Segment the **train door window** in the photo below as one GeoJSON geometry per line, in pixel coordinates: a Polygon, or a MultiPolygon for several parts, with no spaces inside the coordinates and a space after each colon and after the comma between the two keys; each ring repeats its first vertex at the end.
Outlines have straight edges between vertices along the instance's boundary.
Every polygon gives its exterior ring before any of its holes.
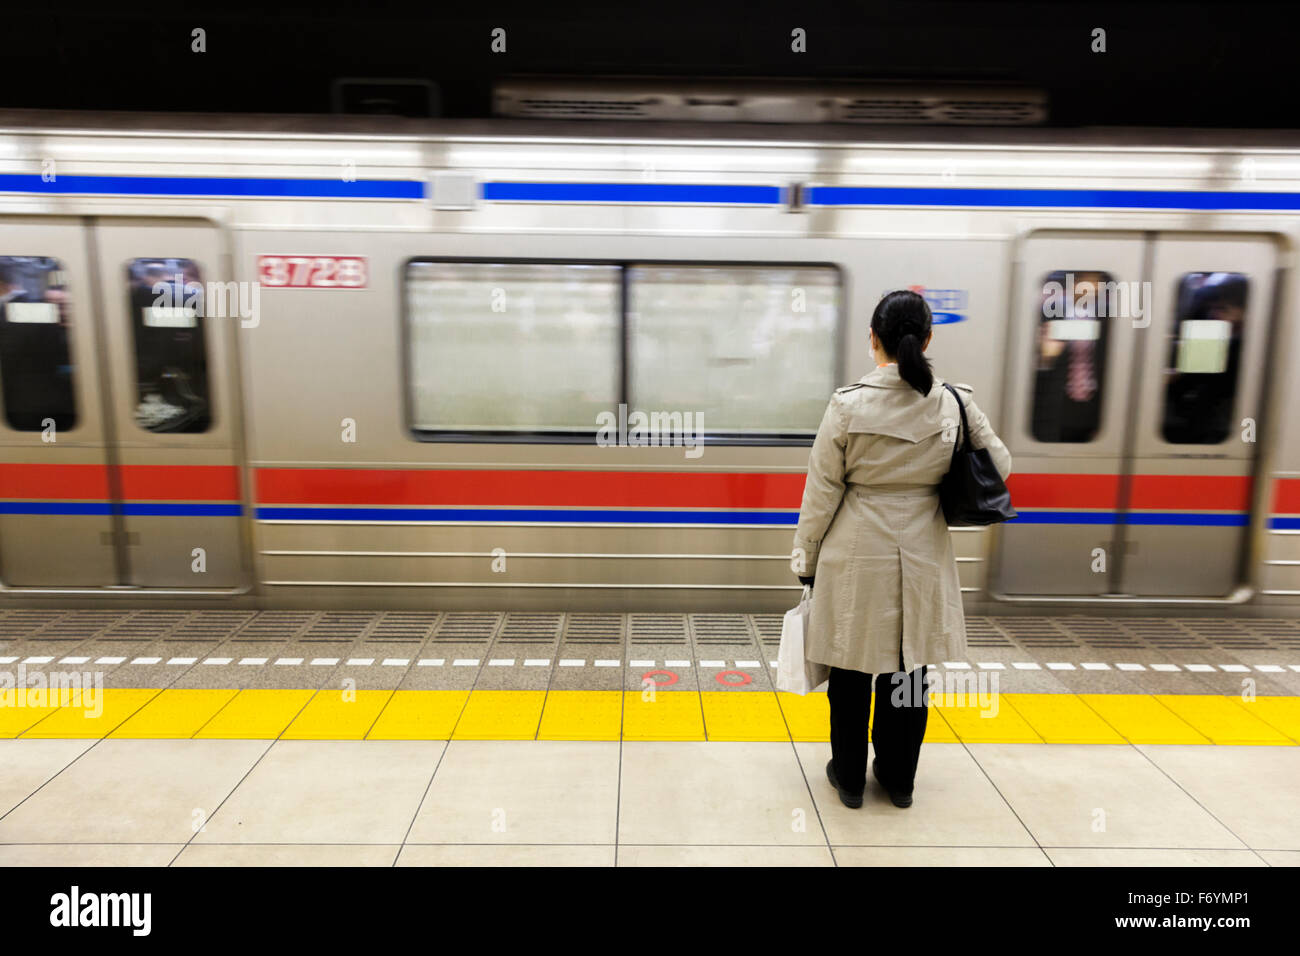
{"type": "Polygon", "coordinates": [[[136,258],[126,265],[136,367],[135,421],[143,429],[157,433],[194,433],[207,431],[212,422],[204,328],[203,287],[200,270],[193,260],[182,258],[136,258]]]}
{"type": "Polygon", "coordinates": [[[834,266],[777,265],[635,264],[628,269],[629,405],[648,413],[694,413],[704,433],[717,436],[768,438],[814,434],[836,383],[836,351],[841,303],[840,273],[834,266]]]}
{"type": "Polygon", "coordinates": [[[8,427],[17,431],[42,431],[52,425],[59,432],[73,428],[77,418],[69,344],[69,300],[64,272],[58,259],[38,256],[0,256],[0,385],[8,427]]]}
{"type": "Polygon", "coordinates": [[[1249,287],[1248,277],[1239,273],[1186,273],[1178,283],[1176,314],[1165,373],[1162,437],[1171,444],[1217,444],[1223,442],[1231,432],[1233,404],[1237,390],[1242,337],[1249,287]]]}
{"type": "Polygon", "coordinates": [[[1047,275],[1043,280],[1037,324],[1031,419],[1031,428],[1034,440],[1047,443],[1086,443],[1095,440],[1100,427],[1110,316],[1121,314],[1120,287],[1107,272],[1092,270],[1058,270],[1047,275]]]}
{"type": "Polygon", "coordinates": [[[411,429],[418,435],[434,433],[531,434],[594,436],[598,427],[598,415],[619,403],[621,368],[621,268],[615,265],[571,263],[500,263],[411,260],[406,269],[406,318],[408,334],[408,403],[411,429]]]}

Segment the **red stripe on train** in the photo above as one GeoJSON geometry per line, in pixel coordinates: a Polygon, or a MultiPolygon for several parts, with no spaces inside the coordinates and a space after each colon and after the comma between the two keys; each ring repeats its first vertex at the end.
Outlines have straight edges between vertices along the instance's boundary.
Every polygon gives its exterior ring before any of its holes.
{"type": "MultiPolygon", "coordinates": [[[[237,501],[240,497],[239,469],[235,466],[215,465],[126,465],[119,468],[123,500],[146,501],[237,501]]],[[[105,500],[109,499],[108,466],[96,464],[50,464],[22,463],[0,465],[0,498],[52,500],[105,500]]]]}
{"type": "Polygon", "coordinates": [[[1275,498],[1272,511],[1279,514],[1300,514],[1300,478],[1291,478],[1289,479],[1277,479],[1275,485],[1275,498]]]}
{"type": "MultiPolygon", "coordinates": [[[[1133,475],[1129,507],[1140,510],[1204,510],[1245,511],[1249,509],[1252,479],[1241,476],[1133,475]]],[[[1007,483],[1014,506],[1028,508],[1078,508],[1117,509],[1120,479],[1118,475],[1042,474],[1012,474],[1007,483]]]]}
{"type": "Polygon", "coordinates": [[[580,506],[797,509],[800,505],[805,477],[802,473],[645,472],[556,470],[396,469],[389,470],[261,468],[256,471],[257,502],[265,504],[342,504],[580,506]]]}

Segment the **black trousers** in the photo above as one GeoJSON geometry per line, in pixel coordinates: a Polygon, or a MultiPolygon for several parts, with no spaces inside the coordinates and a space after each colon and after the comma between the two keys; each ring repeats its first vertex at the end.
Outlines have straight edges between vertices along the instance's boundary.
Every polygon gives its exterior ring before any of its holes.
{"type": "MultiPolygon", "coordinates": [[[[871,728],[871,742],[874,746],[880,775],[890,788],[905,793],[911,793],[928,716],[925,689],[925,666],[909,673],[900,672],[875,675],[875,710],[871,728]]],[[[832,755],[836,777],[841,787],[853,793],[861,793],[865,788],[868,751],[868,724],[872,701],[872,675],[832,667],[828,686],[832,755]]]]}

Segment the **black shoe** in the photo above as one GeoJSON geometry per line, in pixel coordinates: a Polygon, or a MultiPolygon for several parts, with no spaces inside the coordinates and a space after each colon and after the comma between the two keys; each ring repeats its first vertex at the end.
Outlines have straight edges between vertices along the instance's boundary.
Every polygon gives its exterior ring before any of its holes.
{"type": "Polygon", "coordinates": [[[827,775],[829,781],[836,790],[842,803],[847,807],[854,809],[860,808],[863,804],[863,794],[854,795],[840,786],[835,774],[832,759],[828,763],[826,767],[827,775]]]}
{"type": "Polygon", "coordinates": [[[909,808],[912,804],[913,798],[911,793],[902,793],[891,788],[881,777],[878,767],[878,759],[873,759],[872,766],[872,772],[876,779],[886,791],[891,801],[896,807],[903,808],[909,808]]]}

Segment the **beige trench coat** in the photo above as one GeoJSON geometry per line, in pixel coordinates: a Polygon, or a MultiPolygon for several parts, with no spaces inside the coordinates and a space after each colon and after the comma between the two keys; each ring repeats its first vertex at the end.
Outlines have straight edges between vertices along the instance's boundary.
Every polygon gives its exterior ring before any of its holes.
{"type": "MultiPolygon", "coordinates": [[[[857,384],[838,389],[829,403],[812,449],[796,535],[794,566],[804,577],[815,575],[805,655],[811,661],[872,674],[898,671],[907,671],[949,660],[966,659],[965,623],[954,551],[938,498],[938,484],[950,465],[959,414],[955,400],[937,377],[929,394],[923,397],[901,378],[895,363],[874,369],[857,384]]],[[[965,405],[974,448],[987,448],[1003,478],[1011,472],[1011,456],[971,397],[971,387],[954,383],[965,405]]]]}

